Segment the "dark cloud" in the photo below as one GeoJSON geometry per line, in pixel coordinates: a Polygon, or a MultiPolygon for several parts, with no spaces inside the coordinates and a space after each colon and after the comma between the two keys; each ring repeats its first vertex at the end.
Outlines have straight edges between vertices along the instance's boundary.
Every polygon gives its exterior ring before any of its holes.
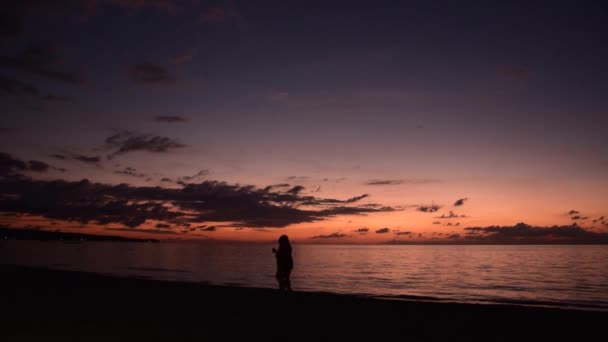
{"type": "Polygon", "coordinates": [[[575,224],[564,226],[538,227],[528,225],[524,223],[519,223],[514,226],[464,227],[465,231],[480,233],[480,236],[470,237],[466,237],[470,240],[474,238],[474,242],[486,243],[523,244],[533,244],[537,243],[542,244],[562,243],[573,244],[586,244],[593,243],[604,244],[608,243],[608,234],[591,232],[575,224]]]}
{"type": "Polygon", "coordinates": [[[429,205],[420,205],[417,207],[417,211],[428,213],[432,213],[438,211],[441,207],[441,206],[433,204],[429,205]]]}
{"type": "Polygon", "coordinates": [[[361,233],[365,233],[369,232],[369,228],[360,228],[355,230],[354,231],[354,232],[361,233]]]}
{"type": "Polygon", "coordinates": [[[157,234],[169,234],[171,235],[178,234],[177,232],[170,230],[159,230],[153,229],[133,228],[105,228],[105,230],[113,231],[132,232],[142,233],[157,234]]]}
{"type": "Polygon", "coordinates": [[[273,189],[274,188],[279,188],[290,187],[290,184],[285,183],[281,183],[281,184],[270,185],[264,188],[264,191],[269,191],[273,189]]]}
{"type": "Polygon", "coordinates": [[[403,181],[399,180],[371,180],[365,184],[370,185],[398,185],[403,183],[403,181]]]}
{"type": "Polygon", "coordinates": [[[388,228],[382,228],[377,230],[374,232],[378,234],[388,233],[391,230],[388,228]]]}
{"type": "Polygon", "coordinates": [[[162,177],[161,182],[174,182],[169,178],[163,178],[162,177]]]}
{"type": "Polygon", "coordinates": [[[99,156],[89,156],[77,154],[72,154],[71,157],[74,161],[75,160],[86,163],[93,164],[99,163],[101,159],[99,156]]]}
{"type": "Polygon", "coordinates": [[[433,218],[442,219],[449,219],[463,217],[467,217],[464,215],[459,215],[450,210],[448,215],[444,214],[442,214],[441,216],[437,216],[433,218]]]}
{"type": "Polygon", "coordinates": [[[146,177],[146,175],[137,171],[135,168],[130,167],[126,167],[122,170],[118,170],[114,171],[115,174],[131,176],[131,177],[144,178],[146,177]]]}
{"type": "Polygon", "coordinates": [[[111,158],[117,155],[125,154],[130,152],[139,151],[145,151],[157,153],[165,153],[171,150],[185,147],[186,146],[175,139],[161,136],[145,135],[135,135],[129,132],[121,132],[108,137],[105,142],[108,147],[115,149],[108,157],[111,158]]]}
{"type": "Polygon", "coordinates": [[[5,75],[0,74],[0,95],[26,96],[39,96],[39,89],[35,86],[18,80],[5,75]]]}
{"type": "Polygon", "coordinates": [[[442,223],[438,221],[436,221],[432,223],[435,225],[438,225],[442,223]]]}
{"type": "Polygon", "coordinates": [[[186,176],[180,177],[177,179],[177,183],[184,185],[188,182],[199,180],[209,175],[209,171],[206,169],[202,169],[195,174],[191,176],[186,176]]]}
{"type": "Polygon", "coordinates": [[[399,235],[412,235],[413,233],[414,232],[406,231],[404,232],[397,232],[394,234],[399,235]]]}
{"type": "Polygon", "coordinates": [[[187,122],[188,120],[188,118],[180,116],[158,116],[154,117],[154,119],[155,122],[171,123],[182,122],[187,122]]]}
{"type": "Polygon", "coordinates": [[[588,218],[588,217],[580,215],[575,215],[570,217],[572,218],[570,219],[575,220],[587,220],[588,218]]]}
{"type": "Polygon", "coordinates": [[[144,84],[171,84],[175,82],[175,78],[169,74],[169,72],[162,66],[150,63],[140,63],[132,66],[130,70],[131,78],[136,82],[144,84]]]}
{"type": "Polygon", "coordinates": [[[593,220],[592,222],[595,223],[600,222],[604,223],[602,221],[604,220],[604,216],[602,216],[598,218],[593,220]]]}
{"type": "Polygon", "coordinates": [[[156,224],[155,227],[160,229],[164,229],[171,228],[171,225],[167,224],[158,223],[160,224],[156,224]]]}
{"type": "Polygon", "coordinates": [[[362,195],[353,197],[348,199],[346,202],[351,203],[353,203],[365,198],[369,197],[369,195],[368,194],[364,194],[362,195]]]}
{"type": "MultiPolygon", "coordinates": [[[[270,192],[250,186],[231,185],[223,182],[207,181],[196,184],[186,184],[183,188],[175,189],[156,187],[138,187],[125,184],[111,185],[90,182],[86,180],[75,182],[58,180],[54,181],[35,180],[24,177],[8,177],[0,180],[0,211],[16,215],[24,214],[44,217],[50,219],[76,221],[83,224],[94,222],[102,225],[118,223],[134,229],[149,220],[165,224],[173,224],[179,221],[185,223],[208,222],[223,222],[233,227],[261,228],[259,227],[278,228],[293,224],[315,222],[341,215],[365,215],[396,210],[390,207],[374,208],[355,206],[345,200],[307,196],[282,192],[270,192]]],[[[5,174],[14,174],[20,171],[28,171],[29,164],[6,155],[1,158],[0,169],[5,174]]]]}
{"type": "Polygon", "coordinates": [[[48,164],[41,161],[34,160],[30,160],[28,163],[28,170],[36,172],[44,172],[48,171],[50,167],[48,164]]]}
{"type": "Polygon", "coordinates": [[[571,210],[566,214],[571,215],[575,215],[580,214],[580,212],[576,210],[571,210]]]}
{"type": "Polygon", "coordinates": [[[294,194],[298,194],[305,189],[305,187],[298,185],[299,186],[294,186],[294,187],[287,191],[287,193],[294,194]]]}
{"type": "Polygon", "coordinates": [[[328,235],[321,235],[313,236],[312,239],[323,239],[338,238],[342,238],[348,236],[345,234],[336,232],[328,235]]]}
{"type": "Polygon", "coordinates": [[[215,226],[208,226],[210,227],[198,228],[201,230],[207,232],[215,232],[217,230],[215,226]]]}
{"type": "Polygon", "coordinates": [[[462,236],[459,234],[452,234],[446,237],[449,239],[458,239],[462,236]]]}
{"type": "Polygon", "coordinates": [[[13,157],[9,154],[0,152],[0,177],[7,176],[12,176],[19,175],[20,172],[24,172],[28,171],[41,173],[42,172],[47,172],[50,167],[48,164],[41,161],[36,160],[24,161],[13,157]]]}
{"type": "Polygon", "coordinates": [[[464,202],[468,200],[468,198],[461,198],[456,201],[455,200],[454,206],[461,206],[465,203],[464,202]]]}
{"type": "Polygon", "coordinates": [[[53,158],[62,160],[66,160],[68,158],[64,155],[58,154],[51,154],[50,157],[53,158]]]}
{"type": "Polygon", "coordinates": [[[83,83],[81,78],[70,72],[56,70],[55,67],[61,59],[58,55],[58,49],[51,45],[43,46],[31,47],[16,55],[12,56],[4,55],[0,56],[0,67],[16,71],[33,74],[50,80],[68,84],[79,84],[83,83]]]}

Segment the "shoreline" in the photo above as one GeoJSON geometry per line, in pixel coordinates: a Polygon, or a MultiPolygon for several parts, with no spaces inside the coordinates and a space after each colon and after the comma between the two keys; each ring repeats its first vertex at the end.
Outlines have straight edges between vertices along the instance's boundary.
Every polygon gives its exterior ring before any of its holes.
{"type": "Polygon", "coordinates": [[[422,341],[443,340],[450,338],[473,340],[510,340],[534,336],[543,339],[561,340],[569,336],[590,336],[603,333],[608,316],[605,312],[495,304],[472,304],[411,300],[393,300],[342,294],[311,292],[282,293],[273,289],[210,285],[206,284],[121,277],[89,273],[9,265],[0,265],[1,278],[9,286],[2,307],[2,331],[6,341],[49,340],[108,340],[112,339],[151,340],[171,339],[182,340],[228,337],[288,337],[292,339],[320,337],[404,337],[422,341]]]}

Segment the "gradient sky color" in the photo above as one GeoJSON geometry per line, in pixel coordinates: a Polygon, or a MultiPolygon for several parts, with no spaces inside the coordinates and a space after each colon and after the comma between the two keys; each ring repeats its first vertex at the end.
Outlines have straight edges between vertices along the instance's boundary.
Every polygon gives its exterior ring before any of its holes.
{"type": "Polygon", "coordinates": [[[438,240],[465,235],[464,227],[512,226],[519,222],[542,226],[577,224],[592,232],[608,232],[608,200],[608,99],[608,24],[607,7],[596,2],[573,2],[566,5],[550,2],[306,1],[246,1],[94,0],[86,1],[10,1],[2,5],[3,26],[0,30],[0,137],[1,151],[21,160],[40,160],[52,166],[47,172],[23,172],[37,181],[59,179],[75,182],[85,178],[93,182],[182,189],[186,184],[219,181],[262,189],[269,185],[288,184],[268,191],[344,201],[368,193],[356,203],[359,207],[392,209],[352,215],[328,215],[322,219],[278,227],[242,225],[220,220],[188,222],[215,230],[189,230],[174,222],[147,221],[129,229],[120,223],[58,221],[42,215],[18,215],[4,205],[2,224],[141,236],[169,235],[173,238],[268,240],[285,233],[300,241],[369,243],[391,240],[438,240]],[[435,212],[420,211],[431,204],[441,207],[435,212]]]}

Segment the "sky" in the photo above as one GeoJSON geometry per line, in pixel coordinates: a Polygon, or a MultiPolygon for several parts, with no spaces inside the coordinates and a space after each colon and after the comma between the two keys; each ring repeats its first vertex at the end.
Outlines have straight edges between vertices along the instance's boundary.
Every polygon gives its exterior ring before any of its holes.
{"type": "Polygon", "coordinates": [[[285,233],[296,241],[312,243],[476,243],[533,241],[608,242],[608,101],[605,95],[608,85],[608,7],[598,2],[578,2],[390,1],[304,1],[107,0],[57,1],[2,1],[0,21],[0,226],[170,239],[270,241],[285,233]]]}

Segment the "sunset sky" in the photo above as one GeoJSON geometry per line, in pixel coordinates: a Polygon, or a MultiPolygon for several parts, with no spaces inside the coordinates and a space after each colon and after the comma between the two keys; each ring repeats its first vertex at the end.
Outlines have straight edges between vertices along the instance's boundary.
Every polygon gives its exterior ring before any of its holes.
{"type": "Polygon", "coordinates": [[[265,241],[287,233],[294,241],[328,243],[376,243],[390,241],[461,241],[506,233],[490,226],[499,226],[517,233],[519,221],[538,227],[578,225],[566,233],[556,228],[536,234],[538,228],[524,228],[521,237],[605,239],[608,231],[608,9],[599,3],[573,2],[568,6],[540,2],[318,1],[95,0],[91,1],[3,1],[0,22],[0,225],[139,237],[265,241]]]}

